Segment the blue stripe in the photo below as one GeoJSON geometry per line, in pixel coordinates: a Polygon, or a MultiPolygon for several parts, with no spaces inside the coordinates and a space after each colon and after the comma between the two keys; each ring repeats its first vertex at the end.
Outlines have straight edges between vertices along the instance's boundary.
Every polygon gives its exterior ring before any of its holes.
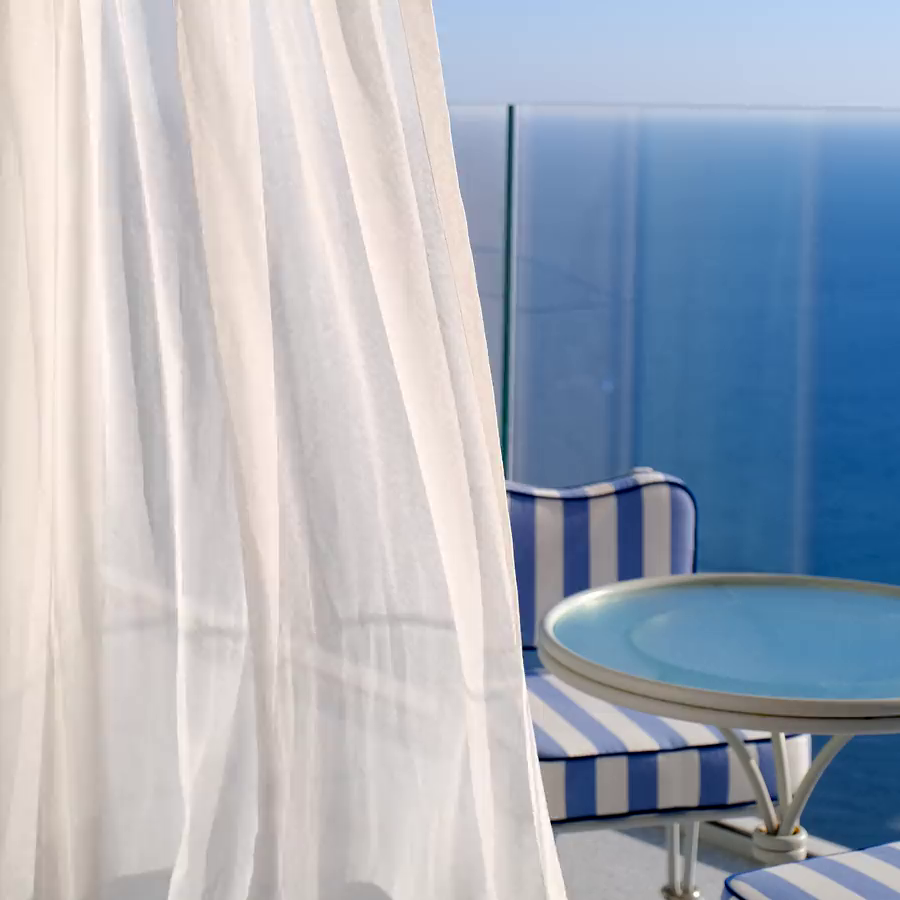
{"type": "Polygon", "coordinates": [[[582,818],[596,816],[596,761],[594,757],[570,760],[565,767],[565,786],[566,818],[582,818]]]}
{"type": "Polygon", "coordinates": [[[568,596],[590,587],[590,503],[587,499],[567,500],[563,505],[564,521],[564,594],[568,596]]]}
{"type": "Polygon", "coordinates": [[[641,577],[643,573],[643,507],[642,492],[638,490],[628,490],[616,494],[617,510],[618,564],[618,581],[641,577]]]}
{"type": "MultiPolygon", "coordinates": [[[[772,900],[820,900],[816,896],[782,879],[771,871],[759,870],[744,876],[738,876],[740,880],[759,891],[772,900]]],[[[726,882],[732,891],[740,898],[745,896],[741,891],[741,886],[732,878],[726,882]]]]}
{"type": "Polygon", "coordinates": [[[699,806],[704,807],[724,806],[728,804],[729,771],[728,750],[726,746],[716,746],[700,749],[700,781],[699,806]]]}
{"type": "Polygon", "coordinates": [[[550,760],[567,758],[567,754],[563,747],[559,744],[543,729],[532,722],[539,759],[550,760]]]}
{"type": "Polygon", "coordinates": [[[611,753],[624,753],[629,750],[618,736],[579,706],[546,679],[539,677],[533,677],[528,680],[528,689],[550,706],[595,746],[601,755],[611,753]]]}
{"type": "Polygon", "coordinates": [[[763,742],[754,742],[757,748],[758,754],[758,764],[771,796],[777,796],[777,777],[774,756],[774,749],[771,741],[765,741],[763,742]]]}
{"type": "Polygon", "coordinates": [[[535,644],[536,618],[535,576],[536,555],[535,551],[536,509],[534,498],[520,495],[509,495],[509,509],[513,541],[514,563],[518,589],[518,601],[523,645],[527,648],[533,648],[535,644]]]}
{"type": "Polygon", "coordinates": [[[671,726],[657,716],[620,707],[619,711],[633,721],[644,731],[653,738],[662,750],[674,750],[681,749],[687,746],[685,739],[671,726]]]}
{"type": "Polygon", "coordinates": [[[900,890],[887,886],[873,878],[847,866],[836,859],[822,857],[805,864],[835,882],[857,893],[868,900],[897,900],[900,896],[900,890]]]}
{"type": "Polygon", "coordinates": [[[900,848],[895,844],[889,844],[870,848],[863,852],[877,859],[878,859],[895,867],[900,868],[900,848]]]}
{"type": "Polygon", "coordinates": [[[688,574],[693,570],[694,554],[694,529],[695,513],[693,501],[687,491],[677,486],[670,486],[671,505],[671,566],[672,574],[688,574]]]}
{"type": "Polygon", "coordinates": [[[658,753],[632,753],[627,756],[628,774],[628,811],[632,813],[654,810],[658,809],[658,753]]]}

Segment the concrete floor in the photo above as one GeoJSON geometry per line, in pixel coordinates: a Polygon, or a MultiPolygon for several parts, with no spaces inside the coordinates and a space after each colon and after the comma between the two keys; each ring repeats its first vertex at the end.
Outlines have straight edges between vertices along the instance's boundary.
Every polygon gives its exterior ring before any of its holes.
{"type": "MultiPolygon", "coordinates": [[[[568,894],[568,900],[653,900],[660,897],[660,890],[666,879],[666,859],[663,828],[645,828],[624,832],[608,831],[584,832],[563,834],[558,837],[557,845],[568,894]]],[[[698,884],[705,900],[720,900],[726,875],[759,867],[752,860],[712,845],[701,839],[698,861],[698,884]]]]}

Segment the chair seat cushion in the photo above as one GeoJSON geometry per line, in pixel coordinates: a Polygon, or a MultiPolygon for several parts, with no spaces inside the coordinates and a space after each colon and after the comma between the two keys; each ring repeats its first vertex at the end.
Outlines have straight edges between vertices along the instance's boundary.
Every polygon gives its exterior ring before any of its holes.
{"type": "Polygon", "coordinates": [[[867,849],[777,866],[727,878],[723,899],[758,900],[868,900],[900,900],[900,842],[867,849]]]}
{"type": "MultiPolygon", "coordinates": [[[[580,692],[545,671],[538,669],[525,672],[543,781],[551,818],[554,822],[653,813],[743,806],[755,802],[750,783],[718,729],[624,709],[580,692]]],[[[774,793],[776,781],[772,745],[766,732],[740,732],[774,793]]],[[[809,765],[810,745],[807,734],[788,738],[789,763],[792,783],[797,784],[809,765]]]]}

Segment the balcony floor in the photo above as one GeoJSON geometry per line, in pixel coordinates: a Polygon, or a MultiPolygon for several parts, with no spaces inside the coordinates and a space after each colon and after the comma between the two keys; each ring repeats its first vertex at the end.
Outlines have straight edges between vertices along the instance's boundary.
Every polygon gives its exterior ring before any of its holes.
{"type": "MultiPolygon", "coordinates": [[[[666,859],[663,828],[642,828],[625,832],[603,831],[569,833],[558,836],[557,845],[568,893],[568,900],[649,900],[660,897],[660,889],[666,877],[666,859]]],[[[720,900],[724,878],[730,874],[757,868],[752,860],[711,844],[701,838],[698,865],[698,884],[705,900],[720,900]]]]}

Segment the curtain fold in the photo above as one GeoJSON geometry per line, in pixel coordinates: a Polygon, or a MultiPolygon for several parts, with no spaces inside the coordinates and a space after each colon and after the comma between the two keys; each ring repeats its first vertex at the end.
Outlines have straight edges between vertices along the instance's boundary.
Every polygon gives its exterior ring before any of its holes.
{"type": "Polygon", "coordinates": [[[453,155],[429,0],[0,0],[0,895],[6,900],[145,900],[562,898],[564,894],[541,788],[525,694],[503,480],[485,341],[453,155]]]}

